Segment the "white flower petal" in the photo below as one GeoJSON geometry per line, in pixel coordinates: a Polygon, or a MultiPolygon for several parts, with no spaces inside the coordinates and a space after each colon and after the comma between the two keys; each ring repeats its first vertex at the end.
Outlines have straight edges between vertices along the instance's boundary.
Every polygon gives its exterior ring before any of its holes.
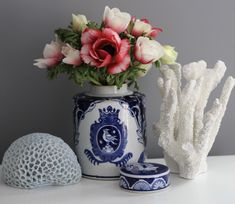
{"type": "Polygon", "coordinates": [[[131,15],[129,13],[123,12],[122,12],[117,8],[110,9],[109,7],[105,7],[103,18],[103,19],[105,26],[112,29],[118,33],[120,33],[126,30],[129,24],[131,19],[131,15]]]}
{"type": "Polygon", "coordinates": [[[61,45],[57,42],[52,41],[50,44],[46,44],[45,48],[44,49],[43,54],[44,58],[53,58],[59,56],[61,53],[61,45]]]}
{"type": "Polygon", "coordinates": [[[142,36],[138,38],[135,47],[135,53],[134,53],[136,60],[142,63],[142,64],[146,64],[152,62],[154,62],[161,58],[164,54],[164,50],[160,43],[154,40],[151,40],[147,37],[142,37],[142,36]]]}
{"type": "Polygon", "coordinates": [[[86,26],[88,22],[86,16],[84,15],[78,15],[80,14],[76,15],[72,14],[72,24],[73,30],[78,31],[82,31],[88,26],[86,26]]]}

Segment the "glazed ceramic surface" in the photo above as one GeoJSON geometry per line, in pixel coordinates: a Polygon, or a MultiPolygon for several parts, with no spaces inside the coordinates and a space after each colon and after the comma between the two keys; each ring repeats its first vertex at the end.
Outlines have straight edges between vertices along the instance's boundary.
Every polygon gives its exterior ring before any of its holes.
{"type": "Polygon", "coordinates": [[[106,91],[102,92],[99,87],[96,94],[95,88],[91,93],[84,94],[86,93],[80,94],[74,97],[75,105],[74,112],[75,134],[75,143],[76,151],[82,170],[83,176],[96,179],[119,179],[119,168],[123,166],[128,162],[134,162],[139,161],[143,162],[144,158],[145,136],[145,128],[146,124],[145,119],[145,108],[143,100],[144,96],[137,92],[132,93],[126,89],[126,90],[109,89],[104,87],[106,91]]]}
{"type": "Polygon", "coordinates": [[[159,164],[153,163],[128,163],[128,164],[121,168],[120,173],[121,174],[120,179],[120,187],[126,190],[128,190],[138,192],[148,192],[160,190],[165,188],[169,186],[170,182],[169,181],[169,170],[167,166],[159,164]]]}

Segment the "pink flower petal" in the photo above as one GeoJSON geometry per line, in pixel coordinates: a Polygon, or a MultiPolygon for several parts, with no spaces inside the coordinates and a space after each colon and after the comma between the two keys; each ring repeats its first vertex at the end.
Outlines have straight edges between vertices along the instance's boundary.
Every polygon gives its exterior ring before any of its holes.
{"type": "Polygon", "coordinates": [[[142,54],[143,54],[141,49],[136,43],[134,50],[134,55],[135,59],[143,64],[147,64],[152,62],[152,60],[149,60],[143,57],[142,54]]]}
{"type": "Polygon", "coordinates": [[[136,19],[136,16],[131,16],[131,20],[133,23],[136,19]]]}
{"type": "Polygon", "coordinates": [[[134,56],[136,59],[136,60],[140,61],[142,57],[141,52],[141,50],[138,44],[136,42],[134,49],[134,56]]]}
{"type": "Polygon", "coordinates": [[[116,46],[120,45],[121,41],[121,40],[117,32],[114,31],[110,28],[107,28],[103,29],[102,33],[102,37],[110,40],[116,44],[118,45],[116,46]]]}
{"type": "Polygon", "coordinates": [[[44,48],[43,53],[44,58],[54,58],[58,56],[59,55],[61,55],[61,44],[55,41],[51,41],[51,43],[50,44],[46,44],[44,48]]]}
{"type": "Polygon", "coordinates": [[[106,71],[110,74],[116,74],[124,71],[129,67],[130,63],[130,56],[128,53],[123,59],[121,62],[116,63],[109,66],[108,65],[108,70],[106,71]]]}
{"type": "Polygon", "coordinates": [[[58,58],[48,58],[44,59],[38,59],[34,60],[37,62],[33,64],[39,68],[43,69],[45,68],[49,68],[54,66],[58,64],[60,62],[56,59],[58,58]]]}
{"type": "Polygon", "coordinates": [[[99,56],[97,54],[92,47],[89,52],[90,56],[96,60],[99,60],[99,56]]]}
{"type": "Polygon", "coordinates": [[[79,51],[77,50],[75,51],[74,51],[68,54],[68,56],[63,59],[63,62],[67,64],[73,65],[77,65],[78,66],[82,63],[79,51]]]}
{"type": "Polygon", "coordinates": [[[115,59],[116,62],[119,62],[123,60],[123,59],[128,53],[130,49],[130,43],[128,39],[125,39],[121,40],[121,43],[119,51],[116,56],[115,59]]]}
{"type": "MultiPolygon", "coordinates": [[[[103,61],[98,67],[104,67],[110,64],[112,60],[112,56],[110,54],[106,54],[106,55],[103,61]]],[[[102,54],[102,50],[100,50],[101,52],[102,54]]],[[[105,51],[104,50],[104,52],[105,52],[105,51]]]]}
{"type": "Polygon", "coordinates": [[[63,56],[61,52],[61,45],[57,42],[52,41],[50,44],[46,44],[46,45],[43,51],[43,57],[46,58],[58,58],[62,59],[63,56]]]}
{"type": "Polygon", "coordinates": [[[114,47],[115,49],[116,45],[115,42],[112,41],[112,40],[105,38],[100,38],[102,39],[98,39],[92,46],[92,48],[95,52],[95,50],[101,49],[106,45],[110,45],[114,47]]]}
{"type": "Polygon", "coordinates": [[[90,44],[92,43],[101,36],[101,31],[99,30],[86,28],[82,34],[81,39],[82,45],[86,44],[90,44]]]}
{"type": "Polygon", "coordinates": [[[137,37],[142,35],[143,33],[143,31],[141,30],[133,29],[131,33],[133,36],[137,37]]]}
{"type": "Polygon", "coordinates": [[[141,21],[149,24],[149,20],[145,19],[141,19],[141,21]]]}
{"type": "Polygon", "coordinates": [[[151,32],[147,35],[154,38],[157,37],[160,32],[163,32],[163,29],[159,28],[152,28],[151,32]]]}
{"type": "Polygon", "coordinates": [[[91,65],[92,66],[98,66],[100,63],[95,60],[95,59],[90,56],[90,50],[92,49],[92,45],[88,44],[85,44],[81,49],[81,54],[80,52],[82,60],[87,64],[91,65]]]}
{"type": "Polygon", "coordinates": [[[107,55],[108,55],[110,54],[106,51],[101,49],[99,49],[96,51],[100,58],[104,59],[107,55]]]}

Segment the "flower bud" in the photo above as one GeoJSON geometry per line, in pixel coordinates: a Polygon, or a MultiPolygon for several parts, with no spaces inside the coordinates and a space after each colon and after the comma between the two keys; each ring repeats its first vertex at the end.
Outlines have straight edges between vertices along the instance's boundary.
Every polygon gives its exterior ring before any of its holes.
{"type": "Polygon", "coordinates": [[[85,15],[76,15],[72,14],[72,27],[74,31],[78,31],[82,32],[87,26],[88,21],[87,20],[85,15]]]}
{"type": "Polygon", "coordinates": [[[160,58],[160,62],[163,64],[174,64],[176,61],[178,54],[174,49],[175,48],[169,45],[164,45],[163,48],[164,49],[164,53],[163,57],[160,58]]]}

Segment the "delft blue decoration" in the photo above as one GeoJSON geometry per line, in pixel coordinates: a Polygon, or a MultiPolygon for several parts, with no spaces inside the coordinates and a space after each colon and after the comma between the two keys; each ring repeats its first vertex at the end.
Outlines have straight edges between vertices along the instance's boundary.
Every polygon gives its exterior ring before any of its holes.
{"type": "MultiPolygon", "coordinates": [[[[145,99],[144,95],[138,92],[135,92],[131,95],[116,98],[114,97],[113,96],[112,100],[117,101],[123,106],[128,105],[128,109],[133,117],[135,118],[138,128],[136,131],[138,136],[137,140],[145,145],[146,145],[146,132],[145,134],[146,128],[145,107],[145,99]]],[[[76,146],[79,142],[79,133],[78,128],[79,130],[80,121],[84,119],[84,118],[87,113],[92,111],[96,106],[96,104],[100,103],[106,100],[110,99],[105,97],[100,97],[88,96],[83,93],[81,94],[79,94],[74,97],[74,104],[75,104],[73,113],[74,117],[74,121],[75,131],[74,138],[75,144],[76,146]]]]}
{"type": "Polygon", "coordinates": [[[101,98],[91,97],[90,97],[82,93],[83,94],[79,94],[74,97],[74,104],[75,104],[73,113],[74,119],[74,125],[75,129],[74,138],[75,146],[78,145],[79,141],[79,131],[80,121],[83,120],[86,114],[86,113],[90,112],[95,108],[96,104],[101,102],[103,101],[99,99],[101,98]]]}
{"type": "Polygon", "coordinates": [[[119,184],[121,188],[132,191],[141,192],[155,191],[163,189],[169,186],[170,182],[169,179],[169,170],[167,166],[159,164],[149,163],[129,163],[122,167],[120,173],[121,175],[119,184]]]}
{"type": "Polygon", "coordinates": [[[143,163],[145,160],[145,152],[143,151],[140,155],[138,161],[138,163],[143,163]]]}
{"type": "MultiPolygon", "coordinates": [[[[138,92],[136,92],[132,95],[128,96],[128,101],[129,107],[128,109],[133,117],[134,117],[138,126],[138,129],[136,130],[138,137],[138,141],[141,143],[146,144],[145,129],[146,131],[146,121],[144,111],[145,113],[145,103],[143,95],[138,92]]],[[[125,101],[119,100],[119,103],[123,106],[125,105],[125,101]]]]}
{"type": "Polygon", "coordinates": [[[75,145],[75,149],[82,168],[83,175],[90,178],[115,179],[119,178],[119,168],[130,162],[144,162],[145,157],[144,148],[146,143],[145,132],[146,125],[145,114],[145,99],[144,95],[138,92],[133,92],[131,95],[111,97],[99,97],[86,95],[85,93],[79,94],[74,97],[74,124],[75,130],[74,135],[75,145]]]}
{"type": "Polygon", "coordinates": [[[129,159],[133,156],[130,152],[123,156],[125,147],[127,143],[127,128],[125,124],[121,122],[118,116],[120,110],[108,106],[107,109],[103,108],[104,109],[99,109],[100,118],[91,125],[90,134],[90,139],[92,146],[92,152],[86,148],[84,153],[85,153],[89,159],[94,165],[109,162],[114,164],[117,166],[122,166],[127,163],[129,159]],[[115,159],[122,157],[119,161],[114,161],[115,159]],[[101,159],[95,159],[97,155],[101,159]]]}
{"type": "Polygon", "coordinates": [[[20,138],[13,142],[5,153],[3,158],[2,165],[2,178],[5,183],[11,186],[21,188],[26,188],[30,189],[44,186],[53,185],[63,185],[74,184],[80,181],[81,175],[81,169],[76,157],[76,156],[70,147],[61,139],[52,135],[44,133],[31,133],[33,134],[26,135],[20,138]]]}

